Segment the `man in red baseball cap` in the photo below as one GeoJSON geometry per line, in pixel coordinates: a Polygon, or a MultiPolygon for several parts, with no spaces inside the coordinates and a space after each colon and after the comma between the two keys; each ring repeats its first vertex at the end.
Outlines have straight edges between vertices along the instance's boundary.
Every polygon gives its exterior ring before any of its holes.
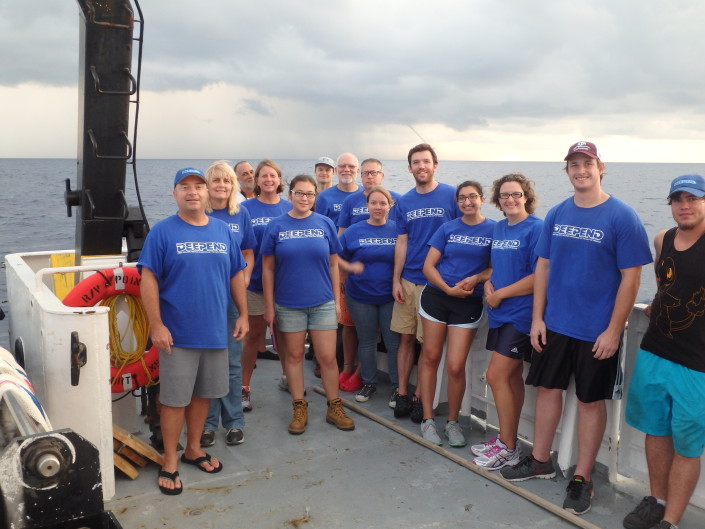
{"type": "Polygon", "coordinates": [[[565,170],[574,190],[574,195],[552,208],[546,216],[536,252],[539,256],[535,272],[531,340],[534,351],[526,383],[537,387],[533,452],[515,466],[502,468],[501,475],[511,481],[522,481],[531,478],[549,478],[556,475],[549,451],[562,413],[563,393],[574,374],[578,403],[578,457],[574,475],[568,485],[563,508],[577,514],[584,514],[590,509],[593,492],[591,473],[606,427],[606,399],[621,398],[622,382],[619,353],[626,321],[631,311],[638,291],[642,266],[652,261],[648,240],[643,224],[633,209],[604,191],[601,182],[605,167],[594,143],[581,140],[570,147],[565,158],[565,170]]]}

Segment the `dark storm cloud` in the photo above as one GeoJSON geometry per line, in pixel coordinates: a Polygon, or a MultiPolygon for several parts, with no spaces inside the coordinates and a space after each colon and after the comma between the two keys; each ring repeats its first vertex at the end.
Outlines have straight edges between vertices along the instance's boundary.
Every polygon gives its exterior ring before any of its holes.
{"type": "MultiPolygon", "coordinates": [[[[592,113],[606,114],[703,112],[704,62],[700,56],[701,23],[705,16],[702,3],[625,1],[619,2],[486,1],[388,2],[359,1],[292,3],[265,1],[234,3],[209,0],[198,2],[144,0],[145,42],[142,88],[151,91],[198,90],[204,85],[222,82],[242,86],[261,97],[246,98],[243,111],[268,115],[272,112],[260,99],[270,97],[306,104],[330,118],[348,120],[351,126],[368,123],[441,123],[459,131],[484,126],[492,119],[540,120],[592,113]]],[[[63,86],[76,84],[79,10],[74,2],[39,1],[0,5],[0,47],[11,52],[0,61],[4,73],[0,83],[6,86],[29,82],[63,86]]]]}

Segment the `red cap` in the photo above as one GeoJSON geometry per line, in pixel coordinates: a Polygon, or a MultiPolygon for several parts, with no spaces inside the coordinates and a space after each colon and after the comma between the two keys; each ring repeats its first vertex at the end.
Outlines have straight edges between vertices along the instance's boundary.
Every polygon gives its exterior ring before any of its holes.
{"type": "Polygon", "coordinates": [[[570,147],[568,153],[564,159],[566,161],[574,154],[581,153],[586,155],[594,159],[600,159],[599,153],[595,144],[591,142],[579,141],[570,147]]]}

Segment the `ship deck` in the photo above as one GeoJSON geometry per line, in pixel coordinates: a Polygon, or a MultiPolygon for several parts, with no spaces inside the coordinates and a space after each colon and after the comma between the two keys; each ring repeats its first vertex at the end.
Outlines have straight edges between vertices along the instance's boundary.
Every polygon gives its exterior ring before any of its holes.
{"type": "MultiPolygon", "coordinates": [[[[245,442],[237,446],[226,446],[223,429],[218,432],[216,444],[207,450],[223,462],[224,471],[210,475],[186,464],[179,467],[185,490],[180,496],[161,495],[156,485],[157,466],[152,464],[141,470],[138,478],[132,481],[122,475],[116,476],[116,496],[105,507],[113,511],[124,528],[144,529],[171,528],[370,528],[505,528],[622,527],[622,519],[648,491],[632,482],[609,484],[604,469],[598,468],[594,474],[595,494],[591,511],[581,517],[572,517],[574,524],[487,479],[482,471],[475,473],[442,454],[446,452],[469,462],[473,459],[468,447],[456,450],[447,446],[435,451],[418,442],[418,426],[407,419],[395,419],[387,403],[391,387],[380,382],[377,393],[366,403],[356,404],[389,426],[349,410],[357,425],[353,432],[341,432],[325,422],[326,399],[313,389],[321,383],[312,373],[312,362],[304,361],[309,405],[309,423],[305,434],[295,437],[286,433],[292,405],[289,394],[278,389],[279,362],[259,359],[253,379],[253,412],[246,414],[245,442]],[[408,438],[392,428],[407,432],[408,438]]],[[[561,507],[568,481],[559,474],[551,480],[530,480],[517,485],[542,501],[561,507]]],[[[495,432],[485,432],[481,424],[464,417],[463,427],[470,444],[485,440],[495,432]]],[[[705,511],[690,506],[680,524],[683,529],[705,527],[705,511]]],[[[148,440],[147,427],[140,418],[141,438],[148,440]]],[[[344,399],[355,402],[352,393],[341,393],[344,399]]],[[[442,413],[437,416],[439,426],[444,419],[442,413]]]]}

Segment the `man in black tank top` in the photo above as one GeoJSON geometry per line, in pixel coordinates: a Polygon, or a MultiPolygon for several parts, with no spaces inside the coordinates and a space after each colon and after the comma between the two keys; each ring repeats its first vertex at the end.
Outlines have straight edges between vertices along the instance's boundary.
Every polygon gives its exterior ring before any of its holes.
{"type": "Polygon", "coordinates": [[[698,481],[701,457],[705,444],[705,266],[705,179],[698,175],[684,175],[673,180],[668,197],[676,227],[660,232],[655,239],[655,269],[658,290],[651,305],[647,309],[650,319],[649,327],[643,338],[634,369],[627,402],[626,420],[632,426],[646,433],[645,448],[651,492],[624,520],[625,529],[671,529],[676,528],[698,481]]]}

